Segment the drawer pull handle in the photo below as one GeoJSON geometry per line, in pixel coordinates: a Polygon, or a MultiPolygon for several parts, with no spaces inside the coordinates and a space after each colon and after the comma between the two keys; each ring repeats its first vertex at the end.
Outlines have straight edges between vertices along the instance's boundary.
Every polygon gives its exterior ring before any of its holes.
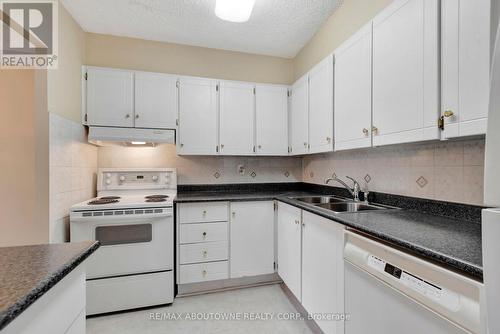
{"type": "Polygon", "coordinates": [[[204,217],[207,213],[206,209],[205,211],[204,209],[202,213],[203,215],[204,217]]]}
{"type": "Polygon", "coordinates": [[[204,238],[207,236],[207,232],[203,232],[202,234],[204,238]]]}
{"type": "Polygon", "coordinates": [[[205,270],[203,270],[202,273],[203,276],[206,276],[207,275],[207,271],[205,270]]]}
{"type": "Polygon", "coordinates": [[[203,257],[207,257],[208,252],[205,250],[202,252],[203,256],[203,257]]]}

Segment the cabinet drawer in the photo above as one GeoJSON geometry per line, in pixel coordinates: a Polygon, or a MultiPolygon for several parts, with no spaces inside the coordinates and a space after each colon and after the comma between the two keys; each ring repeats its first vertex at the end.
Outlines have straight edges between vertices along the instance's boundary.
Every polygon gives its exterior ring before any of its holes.
{"type": "Polygon", "coordinates": [[[180,284],[184,284],[191,283],[207,281],[223,279],[229,279],[228,268],[228,261],[223,261],[221,262],[217,262],[194,264],[184,265],[180,265],[180,284]]]}
{"type": "Polygon", "coordinates": [[[228,219],[228,202],[205,202],[203,203],[185,203],[179,204],[179,220],[181,224],[188,223],[204,222],[227,221],[228,219]]]}
{"type": "Polygon", "coordinates": [[[224,241],[228,241],[228,229],[227,222],[221,222],[217,223],[207,223],[189,224],[185,224],[180,226],[180,242],[181,244],[205,242],[224,241]]]}
{"type": "Polygon", "coordinates": [[[192,244],[186,244],[180,246],[180,264],[188,264],[204,262],[219,261],[228,260],[228,241],[221,241],[219,242],[211,242],[192,244]]]}

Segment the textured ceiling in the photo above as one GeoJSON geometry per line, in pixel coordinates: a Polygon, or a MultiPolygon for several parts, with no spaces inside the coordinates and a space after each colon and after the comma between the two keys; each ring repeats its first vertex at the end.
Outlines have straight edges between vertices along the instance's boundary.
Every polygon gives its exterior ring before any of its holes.
{"type": "Polygon", "coordinates": [[[291,58],[295,56],[314,34],[322,24],[334,11],[342,0],[257,0],[249,21],[244,23],[233,23],[220,20],[214,13],[215,0],[62,0],[63,4],[85,31],[90,32],[130,37],[220,49],[291,58]]]}

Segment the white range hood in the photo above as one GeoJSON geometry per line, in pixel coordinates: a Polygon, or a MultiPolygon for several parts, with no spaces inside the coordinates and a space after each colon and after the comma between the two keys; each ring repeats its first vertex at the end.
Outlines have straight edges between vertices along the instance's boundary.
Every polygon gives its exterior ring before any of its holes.
{"type": "Polygon", "coordinates": [[[132,145],[146,145],[153,146],[157,144],[165,144],[163,143],[175,144],[175,130],[167,129],[151,129],[131,128],[109,127],[105,127],[89,126],[88,141],[93,144],[100,146],[110,146],[123,145],[127,146],[132,145]]]}

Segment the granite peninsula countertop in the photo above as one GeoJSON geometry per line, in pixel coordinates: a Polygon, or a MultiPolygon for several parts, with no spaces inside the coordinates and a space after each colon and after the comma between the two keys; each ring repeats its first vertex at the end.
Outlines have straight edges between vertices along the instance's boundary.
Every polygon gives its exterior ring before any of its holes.
{"type": "Polygon", "coordinates": [[[69,273],[80,264],[99,247],[99,243],[94,241],[86,242],[36,245],[0,248],[0,331],[2,329],[60,281],[69,273]]]}
{"type": "Polygon", "coordinates": [[[342,224],[393,245],[401,249],[481,281],[483,277],[480,213],[481,207],[383,194],[370,194],[370,200],[375,203],[403,207],[399,209],[379,211],[373,211],[353,213],[337,213],[299,201],[293,198],[303,196],[326,195],[347,196],[343,189],[332,187],[304,185],[302,182],[284,185],[247,186],[243,185],[215,186],[187,186],[179,189],[175,203],[214,201],[240,201],[277,200],[292,205],[342,224]]]}

